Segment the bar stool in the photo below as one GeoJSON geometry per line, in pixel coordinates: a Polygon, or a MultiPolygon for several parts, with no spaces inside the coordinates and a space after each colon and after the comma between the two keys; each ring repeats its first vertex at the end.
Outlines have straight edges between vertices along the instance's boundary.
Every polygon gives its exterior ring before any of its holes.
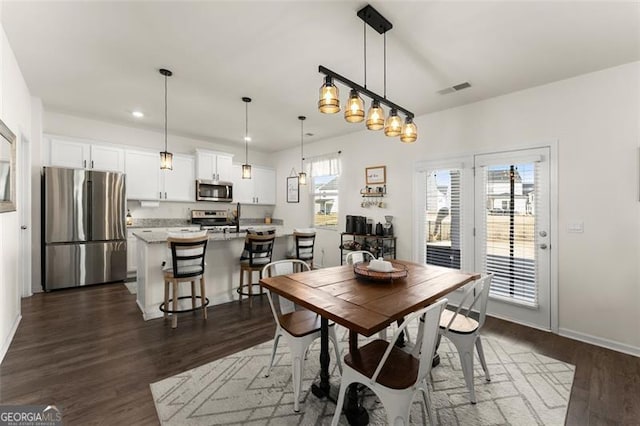
{"type": "MultiPolygon", "coordinates": [[[[249,300],[249,306],[252,307],[253,285],[252,281],[253,277],[253,272],[259,272],[259,278],[262,278],[262,270],[264,266],[272,261],[272,256],[275,239],[275,230],[252,232],[249,229],[246,236],[244,249],[240,259],[240,284],[237,290],[240,302],[242,302],[242,296],[248,296],[249,300]],[[246,272],[249,276],[246,285],[244,280],[246,272]]],[[[263,294],[263,289],[260,287],[260,294],[263,294]]]]}
{"type": "Polygon", "coordinates": [[[292,255],[288,256],[289,259],[297,259],[306,262],[313,270],[314,256],[314,248],[316,233],[314,229],[294,229],[295,251],[292,255]]]}
{"type": "Polygon", "coordinates": [[[199,309],[203,310],[203,318],[207,320],[207,308],[209,301],[206,297],[204,274],[205,270],[205,256],[208,237],[206,233],[202,235],[183,237],[170,236],[167,240],[167,245],[171,253],[171,265],[163,261],[164,283],[164,302],[160,305],[160,309],[164,314],[164,318],[168,319],[168,314],[172,314],[172,328],[177,328],[177,313],[192,312],[199,309]],[[182,282],[191,282],[191,296],[179,296],[178,284],[182,282]],[[191,309],[178,309],[178,299],[191,299],[191,309]],[[196,295],[195,281],[200,280],[200,296],[196,295]],[[200,299],[200,304],[196,307],[196,299],[200,299]],[[171,285],[171,298],[170,295],[170,283],[171,285]],[[168,309],[170,303],[172,308],[168,309]]]}

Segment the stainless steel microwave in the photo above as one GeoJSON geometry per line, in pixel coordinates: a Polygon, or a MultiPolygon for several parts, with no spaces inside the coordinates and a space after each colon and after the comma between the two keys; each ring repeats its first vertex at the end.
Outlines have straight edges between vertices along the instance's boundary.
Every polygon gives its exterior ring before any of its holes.
{"type": "Polygon", "coordinates": [[[233,202],[233,184],[230,182],[223,182],[207,180],[196,180],[196,200],[199,201],[228,202],[233,202]]]}

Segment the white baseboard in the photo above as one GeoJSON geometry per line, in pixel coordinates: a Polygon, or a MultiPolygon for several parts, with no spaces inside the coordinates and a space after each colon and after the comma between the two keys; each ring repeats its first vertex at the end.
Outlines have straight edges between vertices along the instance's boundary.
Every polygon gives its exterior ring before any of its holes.
{"type": "Polygon", "coordinates": [[[635,356],[640,358],[640,347],[636,347],[607,339],[582,333],[567,329],[561,328],[559,330],[559,335],[576,340],[619,352],[635,356]]]}
{"type": "Polygon", "coordinates": [[[21,315],[18,315],[7,337],[3,343],[0,349],[0,362],[1,364],[16,333],[17,329],[22,317],[21,315]]]}

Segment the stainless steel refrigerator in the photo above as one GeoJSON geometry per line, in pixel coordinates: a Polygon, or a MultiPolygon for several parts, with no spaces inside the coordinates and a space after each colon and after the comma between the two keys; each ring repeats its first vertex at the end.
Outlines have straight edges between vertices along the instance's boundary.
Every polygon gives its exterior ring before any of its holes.
{"type": "Polygon", "coordinates": [[[45,291],[124,280],[126,275],[125,175],[121,173],[50,167],[43,167],[43,274],[45,291]]]}

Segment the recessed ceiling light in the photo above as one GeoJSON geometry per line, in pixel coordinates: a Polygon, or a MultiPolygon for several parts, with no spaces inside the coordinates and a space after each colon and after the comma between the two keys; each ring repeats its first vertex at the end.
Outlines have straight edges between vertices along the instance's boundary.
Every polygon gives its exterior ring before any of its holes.
{"type": "Polygon", "coordinates": [[[142,118],[144,117],[144,113],[140,111],[133,111],[132,113],[133,117],[138,118],[142,118]]]}

